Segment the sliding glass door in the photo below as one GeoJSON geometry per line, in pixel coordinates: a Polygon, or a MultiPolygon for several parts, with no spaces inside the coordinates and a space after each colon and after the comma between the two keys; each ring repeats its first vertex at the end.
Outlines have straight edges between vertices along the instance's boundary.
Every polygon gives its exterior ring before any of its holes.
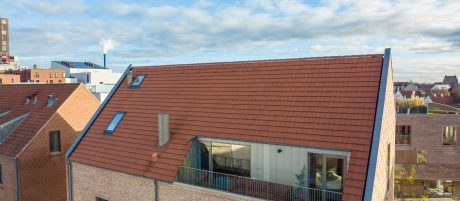
{"type": "Polygon", "coordinates": [[[343,190],[343,186],[346,169],[345,171],[346,163],[346,157],[321,154],[309,153],[309,187],[313,189],[319,189],[317,190],[312,190],[312,194],[314,194],[316,199],[324,198],[322,200],[334,199],[338,197],[343,190]]]}

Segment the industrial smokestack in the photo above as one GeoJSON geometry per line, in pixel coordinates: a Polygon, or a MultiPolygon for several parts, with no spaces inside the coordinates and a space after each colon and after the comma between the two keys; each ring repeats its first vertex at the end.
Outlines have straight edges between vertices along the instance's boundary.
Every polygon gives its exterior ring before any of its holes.
{"type": "Polygon", "coordinates": [[[110,38],[102,38],[99,43],[102,47],[104,55],[104,67],[106,67],[106,55],[110,49],[112,49],[119,45],[119,43],[115,41],[110,38]]]}

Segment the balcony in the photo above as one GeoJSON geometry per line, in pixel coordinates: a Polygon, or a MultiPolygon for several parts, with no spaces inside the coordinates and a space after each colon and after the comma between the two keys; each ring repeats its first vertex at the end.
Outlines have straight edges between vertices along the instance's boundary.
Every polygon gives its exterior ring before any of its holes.
{"type": "Polygon", "coordinates": [[[395,144],[410,144],[410,135],[406,135],[396,134],[396,137],[395,144]]]}
{"type": "Polygon", "coordinates": [[[247,177],[209,171],[186,167],[180,167],[177,182],[228,192],[248,196],[264,199],[275,200],[300,201],[338,201],[342,200],[342,193],[306,187],[282,184],[258,180],[247,177]]]}

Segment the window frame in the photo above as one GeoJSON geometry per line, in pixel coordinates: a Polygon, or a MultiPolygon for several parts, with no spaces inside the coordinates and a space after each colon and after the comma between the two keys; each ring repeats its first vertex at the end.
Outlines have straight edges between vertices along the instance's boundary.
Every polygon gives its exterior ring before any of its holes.
{"type": "Polygon", "coordinates": [[[54,131],[49,131],[49,141],[50,155],[52,155],[52,156],[60,154],[62,151],[61,135],[60,130],[52,130],[54,131]],[[59,150],[53,150],[53,141],[54,143],[53,139],[55,139],[51,136],[54,134],[57,133],[57,135],[59,150]]]}
{"type": "Polygon", "coordinates": [[[442,146],[457,146],[458,142],[457,136],[458,137],[457,132],[460,127],[460,126],[456,125],[449,125],[447,126],[443,126],[442,129],[442,146]],[[455,128],[454,137],[453,135],[454,141],[454,143],[452,144],[446,144],[445,141],[445,134],[446,128],[449,128],[447,127],[451,127],[453,131],[455,128]]]}
{"type": "Polygon", "coordinates": [[[398,145],[410,145],[411,143],[412,130],[412,126],[410,125],[396,125],[395,140],[395,144],[398,145]],[[400,136],[407,136],[408,138],[408,143],[399,143],[398,137],[400,136]],[[407,131],[409,132],[407,133],[403,133],[402,130],[407,131]],[[402,132],[398,132],[399,131],[400,131],[402,132]],[[406,129],[403,129],[404,128],[406,129]],[[399,133],[401,134],[398,134],[399,133]]]}
{"type": "Polygon", "coordinates": [[[126,114],[126,112],[117,112],[113,115],[112,119],[107,126],[103,133],[103,134],[108,135],[112,135],[116,130],[119,125],[124,118],[126,114]],[[115,118],[118,116],[116,115],[122,115],[120,119],[120,121],[119,119],[117,123],[115,118]],[[111,130],[109,130],[110,125],[112,125],[112,123],[115,123],[115,125],[113,129],[111,130]]]}
{"type": "Polygon", "coordinates": [[[145,80],[145,78],[148,76],[145,74],[140,74],[136,76],[134,80],[130,85],[130,88],[140,88],[142,84],[145,80]],[[133,83],[136,83],[136,79],[137,81],[140,76],[142,76],[143,77],[141,81],[137,84],[136,85],[133,83]]]}

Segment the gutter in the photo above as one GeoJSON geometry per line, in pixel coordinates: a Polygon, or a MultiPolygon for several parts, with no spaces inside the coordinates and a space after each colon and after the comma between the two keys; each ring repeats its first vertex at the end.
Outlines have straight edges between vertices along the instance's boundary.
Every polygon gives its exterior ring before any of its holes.
{"type": "Polygon", "coordinates": [[[114,94],[115,92],[120,86],[127,75],[131,70],[132,69],[132,65],[130,64],[110,92],[107,97],[102,103],[90,120],[88,123],[80,133],[77,137],[77,138],[72,144],[66,153],[65,156],[68,165],[68,173],[67,177],[69,178],[69,182],[68,191],[69,201],[72,201],[73,197],[72,173],[70,157],[73,152],[81,141],[89,129],[95,121],[107,104],[114,94]]]}
{"type": "Polygon", "coordinates": [[[389,70],[391,59],[391,48],[385,49],[384,59],[382,65],[379,87],[379,91],[377,101],[377,105],[374,120],[374,125],[372,138],[370,150],[369,157],[367,172],[365,183],[365,188],[363,194],[363,201],[372,201],[376,172],[378,155],[382,124],[384,110],[384,106],[387,87],[387,83],[389,74],[389,70]]]}

